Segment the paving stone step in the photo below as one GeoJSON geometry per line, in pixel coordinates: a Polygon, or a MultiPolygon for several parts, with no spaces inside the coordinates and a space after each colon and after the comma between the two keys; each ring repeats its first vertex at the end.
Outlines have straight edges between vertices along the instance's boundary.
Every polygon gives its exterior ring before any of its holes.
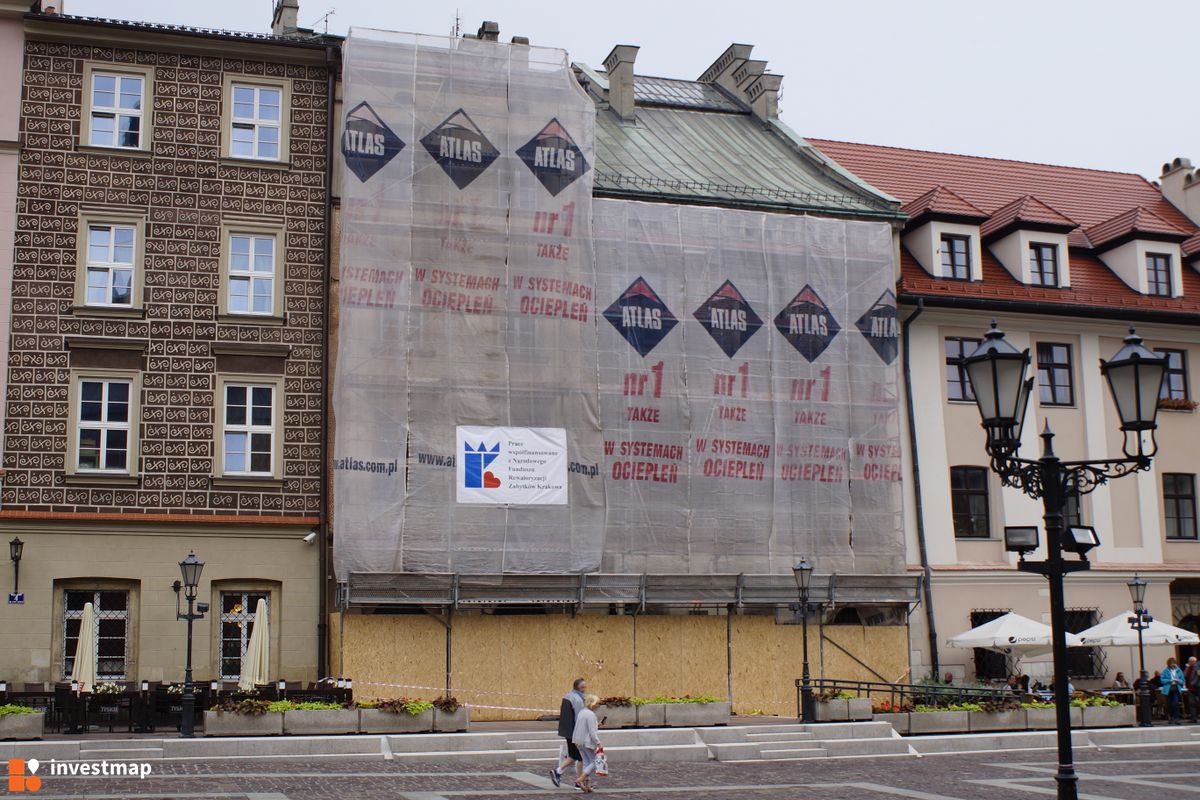
{"type": "Polygon", "coordinates": [[[745,734],[746,740],[750,741],[768,743],[766,742],[785,741],[789,742],[798,741],[816,741],[815,734],[808,732],[787,732],[777,733],[773,732],[771,733],[749,733],[745,734]]]}
{"type": "Polygon", "coordinates": [[[164,754],[163,747],[148,747],[146,748],[91,749],[85,750],[81,749],[79,754],[80,760],[89,761],[145,761],[161,759],[164,754]]]}
{"type": "Polygon", "coordinates": [[[105,750],[132,749],[137,750],[149,748],[162,748],[162,739],[141,738],[143,739],[109,739],[79,740],[78,745],[81,752],[100,749],[105,750]]]}

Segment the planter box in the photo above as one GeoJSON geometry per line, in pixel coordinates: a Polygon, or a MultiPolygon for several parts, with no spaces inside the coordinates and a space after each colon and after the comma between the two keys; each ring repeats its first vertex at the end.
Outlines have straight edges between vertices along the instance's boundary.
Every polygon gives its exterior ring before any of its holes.
{"type": "Polygon", "coordinates": [[[284,711],[282,721],[284,733],[291,734],[333,734],[356,733],[359,725],[359,715],[357,709],[330,709],[324,710],[284,711]]]}
{"type": "Polygon", "coordinates": [[[911,712],[909,723],[911,735],[933,734],[967,732],[969,728],[968,711],[946,711],[944,712],[911,712]]]}
{"type": "Polygon", "coordinates": [[[433,709],[428,710],[418,715],[411,715],[405,712],[395,713],[373,709],[358,709],[359,719],[357,729],[359,733],[417,733],[433,731],[434,722],[433,709]]]}
{"type": "Polygon", "coordinates": [[[879,713],[872,715],[875,722],[885,722],[891,725],[896,732],[902,735],[908,735],[910,731],[910,714],[906,712],[899,712],[895,713],[879,713]]]}
{"type": "Polygon", "coordinates": [[[704,726],[725,725],[729,723],[731,715],[731,704],[726,702],[700,703],[665,704],[665,721],[667,726],[676,727],[697,727],[704,726]]]}
{"type": "Polygon", "coordinates": [[[42,739],[44,732],[44,713],[18,713],[0,716],[0,739],[15,739],[19,740],[32,739],[42,739]]]}
{"type": "Polygon", "coordinates": [[[984,712],[968,712],[970,732],[1013,730],[1027,730],[1026,708],[1014,710],[994,713],[984,712]]]}
{"type": "Polygon", "coordinates": [[[848,707],[848,719],[856,721],[868,721],[873,718],[872,701],[868,698],[854,698],[847,701],[848,707]]]}
{"type": "Polygon", "coordinates": [[[1072,709],[1082,711],[1082,727],[1090,728],[1109,727],[1122,727],[1135,725],[1135,706],[1128,705],[1110,707],[1088,707],[1081,709],[1072,709]]]}
{"type": "Polygon", "coordinates": [[[635,727],[637,723],[637,709],[633,706],[612,706],[600,705],[595,709],[595,713],[602,727],[610,729],[635,727]]]}
{"type": "Polygon", "coordinates": [[[814,703],[815,713],[817,722],[846,721],[849,719],[849,700],[829,700],[814,703]]]}
{"type": "Polygon", "coordinates": [[[250,715],[204,711],[204,732],[206,736],[236,736],[281,735],[283,731],[283,713],[267,713],[260,715],[250,715]]]}
{"type": "Polygon", "coordinates": [[[662,727],[666,725],[666,704],[644,704],[636,706],[637,727],[662,727]]]}
{"type": "MultiPolygon", "coordinates": [[[[1056,709],[1052,708],[1046,709],[1033,708],[1026,709],[1027,727],[1031,730],[1052,730],[1056,728],[1056,709]]],[[[1070,723],[1072,728],[1083,728],[1082,709],[1073,707],[1070,710],[1070,723]]]]}
{"type": "Polygon", "coordinates": [[[448,714],[436,708],[433,709],[433,731],[438,732],[455,732],[468,730],[470,716],[468,707],[460,706],[458,710],[452,714],[448,714]]]}

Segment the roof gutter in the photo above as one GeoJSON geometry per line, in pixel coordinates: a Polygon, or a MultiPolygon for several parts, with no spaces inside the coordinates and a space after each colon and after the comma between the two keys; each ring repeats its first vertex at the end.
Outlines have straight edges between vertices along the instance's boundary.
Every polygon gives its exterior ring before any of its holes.
{"type": "Polygon", "coordinates": [[[633,190],[625,190],[606,188],[595,188],[592,195],[596,198],[631,199],[649,202],[679,203],[706,206],[718,206],[728,208],[804,214],[816,214],[857,219],[874,219],[892,222],[904,219],[904,215],[898,212],[884,212],[861,209],[840,208],[829,206],[813,206],[782,203],[775,203],[768,201],[743,201],[727,198],[710,198],[680,194],[660,193],[650,194],[633,190]]]}
{"type": "Polygon", "coordinates": [[[940,674],[938,639],[932,592],[932,572],[929,559],[925,530],[919,456],[913,399],[910,352],[910,340],[909,331],[912,324],[925,310],[924,300],[918,299],[916,309],[901,324],[901,339],[903,351],[905,397],[910,456],[912,464],[916,530],[920,561],[923,575],[922,588],[930,651],[932,676],[936,679],[940,674]]]}
{"type": "Polygon", "coordinates": [[[951,296],[932,296],[909,292],[901,292],[898,296],[899,303],[920,305],[931,308],[962,309],[1012,313],[1046,314],[1066,317],[1095,318],[1106,320],[1170,324],[1200,325],[1200,313],[1176,312],[1108,306],[1086,306],[1030,301],[951,296]]]}

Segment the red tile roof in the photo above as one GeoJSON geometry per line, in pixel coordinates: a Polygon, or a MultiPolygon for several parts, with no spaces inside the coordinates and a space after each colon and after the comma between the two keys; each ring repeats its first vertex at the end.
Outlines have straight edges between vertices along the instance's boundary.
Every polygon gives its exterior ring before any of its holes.
{"type": "Polygon", "coordinates": [[[1067,232],[1078,226],[1075,222],[1032,195],[1026,195],[1014,200],[991,215],[980,227],[980,236],[986,238],[992,234],[1013,226],[1018,223],[1031,223],[1043,227],[1052,227],[1067,232]]]}
{"type": "Polygon", "coordinates": [[[1190,237],[1182,243],[1182,247],[1185,257],[1192,257],[1200,255],[1200,231],[1190,237]]]}
{"type": "Polygon", "coordinates": [[[1127,285],[1093,253],[1092,234],[1102,241],[1138,232],[1160,237],[1189,237],[1183,244],[1185,254],[1200,256],[1200,228],[1168,201],[1154,185],[1139,175],[807,138],[813,146],[868,183],[900,199],[906,205],[942,186],[991,217],[981,228],[993,232],[1025,215],[1042,224],[1078,225],[1068,233],[1071,284],[1069,288],[1030,287],[1020,283],[983,247],[982,281],[952,281],[931,277],[903,247],[898,294],[935,303],[941,300],[996,307],[1007,303],[1061,305],[1064,313],[1128,316],[1170,314],[1200,315],[1200,274],[1191,265],[1183,270],[1183,296],[1175,298],[1142,295],[1127,285]]]}
{"type": "Polygon", "coordinates": [[[1120,238],[1126,238],[1133,234],[1149,234],[1153,236],[1163,236],[1174,237],[1181,241],[1188,237],[1191,231],[1186,232],[1166,221],[1150,210],[1142,207],[1137,207],[1117,215],[1110,219],[1087,228],[1085,232],[1093,247],[1099,247],[1120,238]]]}
{"type": "Polygon", "coordinates": [[[981,301],[1027,302],[1068,307],[1085,307],[1097,309],[1101,314],[1111,310],[1122,309],[1129,311],[1200,314],[1200,274],[1188,267],[1183,270],[1183,296],[1176,298],[1142,295],[1130,288],[1096,257],[1081,251],[1073,250],[1070,255],[1071,288],[1047,288],[1026,286],[1017,281],[985,247],[982,256],[983,281],[953,281],[934,278],[925,271],[907,249],[901,248],[901,273],[897,294],[930,298],[946,297],[969,298],[981,301]]]}
{"type": "Polygon", "coordinates": [[[915,219],[928,214],[932,214],[981,220],[986,219],[988,215],[946,187],[940,185],[934,187],[927,192],[902,206],[902,212],[915,219]]]}
{"type": "Polygon", "coordinates": [[[1197,231],[1198,227],[1163,197],[1159,189],[1139,175],[1097,170],[816,139],[806,139],[809,143],[865,181],[907,203],[939,185],[948,187],[967,201],[990,215],[1021,196],[1033,195],[1082,227],[1071,233],[1070,242],[1073,246],[1090,246],[1082,230],[1136,207],[1148,208],[1165,221],[1189,233],[1197,231]]]}

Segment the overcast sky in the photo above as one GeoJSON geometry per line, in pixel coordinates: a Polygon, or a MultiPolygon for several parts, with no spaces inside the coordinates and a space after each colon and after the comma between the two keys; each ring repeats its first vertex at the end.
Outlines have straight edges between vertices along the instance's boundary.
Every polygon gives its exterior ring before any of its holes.
{"type": "MultiPolygon", "coordinates": [[[[755,45],[754,58],[768,60],[768,70],[784,75],[782,118],[805,136],[1135,172],[1156,179],[1162,162],[1178,155],[1200,161],[1200,0],[883,0],[715,2],[708,0],[600,0],[591,3],[536,0],[432,0],[301,0],[300,25],[325,29],[319,18],[332,9],[328,30],[343,35],[352,25],[431,34],[450,34],[457,10],[464,32],[474,32],[484,18],[500,22],[502,41],[523,34],[535,45],[561,47],[575,60],[599,67],[614,44],[640,45],[636,69],[641,74],[694,79],[734,41],[755,45]]],[[[63,0],[65,13],[256,31],[269,29],[273,0],[63,0]]]]}

